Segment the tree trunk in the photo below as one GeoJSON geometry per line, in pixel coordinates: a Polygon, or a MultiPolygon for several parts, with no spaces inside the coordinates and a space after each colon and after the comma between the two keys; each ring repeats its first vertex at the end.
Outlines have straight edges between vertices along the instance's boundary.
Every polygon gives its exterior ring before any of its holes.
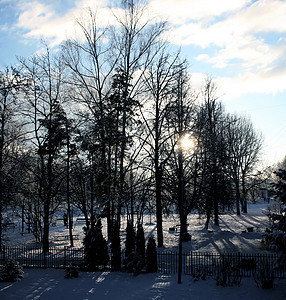
{"type": "Polygon", "coordinates": [[[161,183],[162,177],[161,170],[157,170],[155,171],[156,189],[156,211],[157,229],[157,241],[158,247],[163,247],[163,236],[162,217],[162,212],[161,193],[161,183]]]}
{"type": "Polygon", "coordinates": [[[71,211],[70,196],[70,143],[69,139],[68,126],[67,129],[67,179],[66,177],[67,185],[67,195],[68,213],[69,227],[70,245],[72,247],[74,246],[73,239],[72,229],[73,227],[73,223],[71,211]]]}
{"type": "Polygon", "coordinates": [[[43,237],[42,241],[43,247],[43,252],[46,253],[49,251],[49,208],[50,206],[47,200],[45,200],[44,207],[44,220],[43,237]]]}
{"type": "Polygon", "coordinates": [[[183,235],[188,233],[188,229],[186,228],[188,228],[187,224],[187,220],[188,214],[187,214],[183,212],[181,218],[180,231],[181,229],[182,235],[183,235]]]}
{"type": "Polygon", "coordinates": [[[208,231],[209,225],[209,224],[211,216],[211,212],[208,208],[207,210],[207,215],[205,225],[205,227],[208,231]]]}
{"type": "Polygon", "coordinates": [[[219,226],[219,208],[218,204],[219,200],[217,195],[217,191],[216,182],[215,185],[213,197],[214,209],[214,224],[217,226],[219,226]]]}
{"type": "Polygon", "coordinates": [[[236,184],[236,209],[237,215],[240,215],[240,193],[239,186],[240,185],[236,184]]]}
{"type": "Polygon", "coordinates": [[[3,197],[4,199],[3,194],[2,173],[2,154],[0,154],[1,155],[0,160],[0,251],[2,248],[2,233],[3,225],[2,227],[3,217],[3,197]]]}
{"type": "Polygon", "coordinates": [[[242,202],[242,211],[243,213],[247,213],[247,201],[246,188],[245,179],[245,175],[243,172],[242,179],[242,195],[243,193],[242,202]]]}

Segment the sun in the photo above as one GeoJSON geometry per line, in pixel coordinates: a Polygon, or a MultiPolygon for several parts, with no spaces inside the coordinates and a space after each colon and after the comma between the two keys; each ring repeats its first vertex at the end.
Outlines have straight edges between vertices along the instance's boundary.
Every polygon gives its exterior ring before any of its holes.
{"type": "Polygon", "coordinates": [[[182,150],[187,151],[191,151],[195,149],[195,142],[191,135],[188,133],[184,134],[180,139],[180,140],[179,144],[182,150]]]}

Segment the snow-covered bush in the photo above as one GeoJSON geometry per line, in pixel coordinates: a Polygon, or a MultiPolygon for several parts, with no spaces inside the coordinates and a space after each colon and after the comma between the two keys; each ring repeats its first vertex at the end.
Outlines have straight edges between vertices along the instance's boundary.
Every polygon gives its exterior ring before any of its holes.
{"type": "Polygon", "coordinates": [[[136,276],[137,275],[141,272],[143,265],[142,257],[135,251],[136,252],[132,252],[126,259],[125,257],[125,270],[128,272],[132,273],[136,276]]]}
{"type": "Polygon", "coordinates": [[[279,199],[282,203],[286,204],[286,169],[279,169],[279,170],[274,172],[275,176],[276,174],[277,180],[271,184],[274,189],[274,197],[279,199]]]}
{"type": "Polygon", "coordinates": [[[109,260],[108,247],[107,242],[102,234],[102,226],[100,218],[94,227],[87,230],[85,228],[85,237],[83,241],[84,247],[85,257],[84,266],[87,271],[93,271],[97,270],[100,265],[104,267],[108,264],[109,260]]]}
{"type": "Polygon", "coordinates": [[[274,172],[278,179],[277,181],[272,184],[274,190],[272,191],[276,200],[276,202],[280,203],[279,208],[280,206],[280,211],[275,211],[271,210],[267,213],[270,221],[270,228],[266,232],[264,236],[264,242],[267,249],[273,250],[279,253],[280,257],[278,261],[280,268],[286,268],[285,258],[286,254],[286,212],[284,207],[282,207],[286,205],[286,170],[279,169],[281,170],[274,172]]]}
{"type": "Polygon", "coordinates": [[[256,260],[252,258],[244,258],[246,259],[242,259],[240,263],[240,268],[247,271],[254,270],[256,269],[256,260]]]}
{"type": "Polygon", "coordinates": [[[146,255],[146,271],[149,272],[157,272],[157,249],[155,240],[153,235],[151,235],[148,240],[147,244],[146,255]]]}
{"type": "Polygon", "coordinates": [[[273,268],[270,262],[268,261],[266,261],[256,269],[253,275],[255,281],[258,287],[265,289],[273,288],[274,286],[274,279],[273,268]]]}
{"type": "Polygon", "coordinates": [[[64,278],[67,279],[77,278],[79,275],[78,268],[75,266],[73,265],[68,266],[65,270],[65,273],[64,278]]]}
{"type": "Polygon", "coordinates": [[[24,273],[21,266],[20,267],[19,263],[12,260],[8,260],[8,261],[4,263],[4,265],[0,267],[0,282],[14,282],[18,280],[18,279],[22,279],[24,273]]]}
{"type": "Polygon", "coordinates": [[[216,280],[218,285],[225,287],[229,287],[237,285],[239,286],[243,277],[240,274],[240,267],[237,263],[236,259],[230,256],[226,255],[221,255],[220,260],[219,271],[216,280]]]}

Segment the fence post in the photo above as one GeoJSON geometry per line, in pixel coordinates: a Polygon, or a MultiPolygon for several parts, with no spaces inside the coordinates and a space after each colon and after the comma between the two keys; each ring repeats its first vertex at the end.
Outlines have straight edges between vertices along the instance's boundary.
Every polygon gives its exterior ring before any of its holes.
{"type": "Polygon", "coordinates": [[[237,269],[238,273],[239,278],[241,275],[241,254],[242,253],[238,252],[238,258],[237,265],[238,271],[237,269]]]}
{"type": "Polygon", "coordinates": [[[7,261],[6,260],[6,249],[5,245],[2,245],[2,250],[3,248],[2,252],[3,250],[3,262],[7,261]]]}
{"type": "Polygon", "coordinates": [[[47,264],[46,259],[47,259],[46,256],[46,251],[43,251],[44,259],[44,268],[46,269],[47,268],[47,264]]]}
{"type": "Polygon", "coordinates": [[[64,250],[64,268],[66,268],[67,264],[67,248],[65,245],[64,250]]]}

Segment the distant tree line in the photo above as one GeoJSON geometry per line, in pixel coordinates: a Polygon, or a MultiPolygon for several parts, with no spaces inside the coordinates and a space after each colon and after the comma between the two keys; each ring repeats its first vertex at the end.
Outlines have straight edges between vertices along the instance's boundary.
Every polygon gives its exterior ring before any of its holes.
{"type": "Polygon", "coordinates": [[[192,88],[187,63],[179,53],[172,53],[169,46],[161,37],[166,29],[166,23],[147,19],[140,3],[125,1],[120,14],[116,15],[117,25],[104,28],[98,22],[96,13],[89,11],[88,17],[77,24],[82,34],[63,43],[60,51],[53,55],[46,44],[44,53],[28,58],[20,58],[18,66],[0,71],[0,237],[2,237],[3,211],[12,207],[22,212],[23,220],[29,225],[37,241],[42,241],[44,252],[49,250],[49,228],[58,209],[66,206],[68,211],[71,245],[73,245],[72,235],[71,205],[80,210],[85,217],[87,230],[96,230],[96,220],[100,217],[107,217],[108,240],[111,238],[115,223],[120,228],[122,215],[126,215],[133,227],[136,219],[140,224],[147,212],[156,214],[157,236],[157,246],[163,246],[162,216],[179,211],[182,231],[187,231],[186,219],[189,213],[195,210],[206,216],[206,228],[212,217],[215,224],[219,226],[219,215],[222,211],[235,209],[237,213],[247,212],[247,201],[258,182],[255,170],[262,145],[262,137],[253,127],[249,119],[227,113],[218,98],[216,88],[212,79],[207,77],[200,93],[192,88]]]}

